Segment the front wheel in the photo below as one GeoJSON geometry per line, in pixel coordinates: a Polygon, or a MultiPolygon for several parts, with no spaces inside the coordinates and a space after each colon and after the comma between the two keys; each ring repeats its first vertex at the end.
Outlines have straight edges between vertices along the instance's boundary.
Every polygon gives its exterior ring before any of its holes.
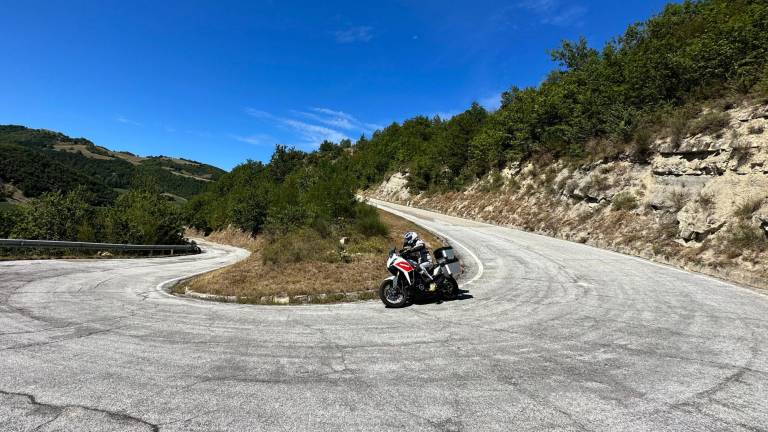
{"type": "Polygon", "coordinates": [[[457,281],[451,277],[447,277],[443,282],[443,292],[444,298],[453,299],[457,298],[460,294],[460,290],[457,281]]]}
{"type": "Polygon", "coordinates": [[[379,292],[380,298],[387,307],[398,308],[404,307],[408,299],[402,286],[396,286],[393,279],[387,279],[380,285],[379,292]]]}

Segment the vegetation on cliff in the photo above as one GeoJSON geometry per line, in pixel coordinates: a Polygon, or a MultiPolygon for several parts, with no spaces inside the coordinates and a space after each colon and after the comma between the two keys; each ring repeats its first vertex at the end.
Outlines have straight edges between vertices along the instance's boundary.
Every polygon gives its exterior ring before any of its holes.
{"type": "MultiPolygon", "coordinates": [[[[700,0],[668,5],[662,13],[644,22],[632,25],[623,34],[599,49],[589,47],[585,40],[564,42],[550,54],[559,65],[538,87],[522,88],[513,87],[501,95],[501,107],[491,114],[475,104],[469,110],[448,120],[421,116],[391,125],[356,143],[351,159],[360,185],[365,186],[382,180],[388,172],[408,171],[410,189],[436,191],[458,189],[492,171],[501,169],[510,163],[531,159],[546,163],[558,158],[579,159],[626,156],[641,160],[645,159],[653,130],[666,126],[678,108],[733,94],[761,93],[768,95],[768,3],[756,0],[700,0]]],[[[696,113],[689,110],[686,117],[676,119],[679,132],[696,113]]],[[[717,125],[717,119],[713,118],[699,127],[717,125]]]]}

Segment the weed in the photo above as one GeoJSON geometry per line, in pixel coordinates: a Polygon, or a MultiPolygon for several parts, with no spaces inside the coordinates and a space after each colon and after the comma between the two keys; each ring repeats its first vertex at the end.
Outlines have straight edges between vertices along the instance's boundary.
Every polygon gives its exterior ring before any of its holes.
{"type": "Polygon", "coordinates": [[[681,189],[677,189],[670,192],[669,196],[669,200],[671,204],[673,212],[676,213],[680,211],[686,204],[689,198],[688,193],[681,189]]]}
{"type": "Polygon", "coordinates": [[[715,207],[714,195],[712,193],[708,193],[701,191],[697,196],[696,200],[701,208],[710,211],[715,207]]]}
{"type": "Polygon", "coordinates": [[[679,230],[679,222],[674,218],[669,218],[660,222],[657,234],[658,240],[672,240],[676,238],[678,234],[679,230]]]}
{"type": "Polygon", "coordinates": [[[571,179],[572,178],[572,174],[569,170],[567,173],[558,180],[557,181],[555,185],[555,189],[560,192],[565,191],[566,188],[568,183],[571,179]]]}
{"type": "Polygon", "coordinates": [[[738,205],[734,211],[734,216],[742,220],[747,220],[751,218],[754,213],[758,211],[764,202],[764,198],[750,198],[738,205]]]}
{"type": "Polygon", "coordinates": [[[355,206],[355,229],[366,237],[377,236],[386,236],[389,232],[388,228],[381,220],[377,211],[374,207],[367,205],[361,203],[355,206]]]}
{"type": "Polygon", "coordinates": [[[622,192],[615,195],[612,202],[612,209],[616,211],[630,211],[638,208],[638,202],[635,196],[630,192],[622,192]]]}
{"type": "Polygon", "coordinates": [[[610,185],[606,176],[598,174],[593,174],[590,178],[590,190],[597,192],[603,192],[610,189],[610,185]]]}
{"type": "Polygon", "coordinates": [[[716,111],[710,111],[692,122],[691,123],[688,130],[688,135],[697,135],[701,134],[710,135],[714,135],[719,133],[729,125],[731,116],[729,113],[716,111]]]}
{"type": "Polygon", "coordinates": [[[747,251],[754,251],[761,252],[765,250],[768,245],[765,234],[762,229],[753,226],[747,223],[741,222],[732,228],[726,240],[724,251],[729,258],[735,258],[747,251]]]}
{"type": "Polygon", "coordinates": [[[504,178],[498,170],[494,170],[488,175],[488,179],[480,186],[480,191],[487,193],[497,191],[503,187],[504,183],[504,178]]]}

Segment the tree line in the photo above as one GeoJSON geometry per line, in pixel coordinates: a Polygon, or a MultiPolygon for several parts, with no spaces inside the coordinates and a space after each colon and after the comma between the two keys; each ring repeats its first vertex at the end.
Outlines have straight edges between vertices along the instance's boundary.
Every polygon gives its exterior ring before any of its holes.
{"type": "Polygon", "coordinates": [[[652,131],[680,107],[734,94],[768,94],[768,2],[761,0],[689,0],[679,4],[668,4],[660,14],[640,23],[630,25],[623,34],[598,49],[589,46],[585,39],[564,42],[549,54],[558,65],[539,86],[524,88],[513,87],[502,94],[500,109],[490,113],[475,103],[466,111],[449,119],[417,117],[393,124],[355,143],[351,157],[359,186],[374,184],[393,171],[409,171],[409,187],[418,190],[440,190],[460,188],[475,179],[512,163],[531,159],[546,162],[558,158],[577,159],[624,154],[641,160],[646,156],[652,131]]]}
{"type": "Polygon", "coordinates": [[[589,46],[584,39],[564,42],[550,53],[558,65],[538,87],[512,88],[502,94],[500,107],[491,113],[476,103],[450,119],[419,116],[388,126],[356,141],[324,142],[315,152],[305,152],[279,145],[268,163],[247,161],[206,186],[179,211],[157,194],[142,188],[120,196],[111,204],[85,210],[69,201],[88,201],[87,195],[47,194],[21,212],[10,234],[104,239],[146,243],[178,241],[183,224],[208,232],[230,226],[280,239],[300,231],[325,238],[348,234],[370,236],[387,232],[374,209],[356,201],[355,190],[377,183],[396,171],[408,171],[410,189],[434,192],[460,189],[476,179],[515,163],[532,159],[541,165],[560,159],[582,160],[592,157],[631,157],[641,161],[646,157],[652,131],[677,109],[732,94],[761,94],[768,99],[768,2],[755,0],[689,0],[679,4],[668,4],[659,15],[628,27],[624,33],[598,49],[589,46]],[[51,226],[33,226],[36,220],[60,220],[51,226]],[[65,209],[66,221],[49,210],[58,207],[65,209]]]}

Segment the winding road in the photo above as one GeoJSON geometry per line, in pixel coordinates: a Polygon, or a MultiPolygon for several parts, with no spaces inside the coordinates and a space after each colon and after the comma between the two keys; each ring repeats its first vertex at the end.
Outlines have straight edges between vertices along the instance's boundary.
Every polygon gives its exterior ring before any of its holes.
{"type": "Polygon", "coordinates": [[[386,310],[379,301],[344,304],[273,307],[216,303],[171,297],[158,286],[167,280],[227,265],[245,257],[246,251],[207,243],[203,255],[151,259],[0,262],[0,431],[123,430],[197,431],[420,430],[428,431],[595,430],[679,431],[684,430],[768,430],[768,297],[718,280],[582,245],[395,205],[378,203],[448,237],[469,265],[464,284],[472,299],[386,310]]]}

